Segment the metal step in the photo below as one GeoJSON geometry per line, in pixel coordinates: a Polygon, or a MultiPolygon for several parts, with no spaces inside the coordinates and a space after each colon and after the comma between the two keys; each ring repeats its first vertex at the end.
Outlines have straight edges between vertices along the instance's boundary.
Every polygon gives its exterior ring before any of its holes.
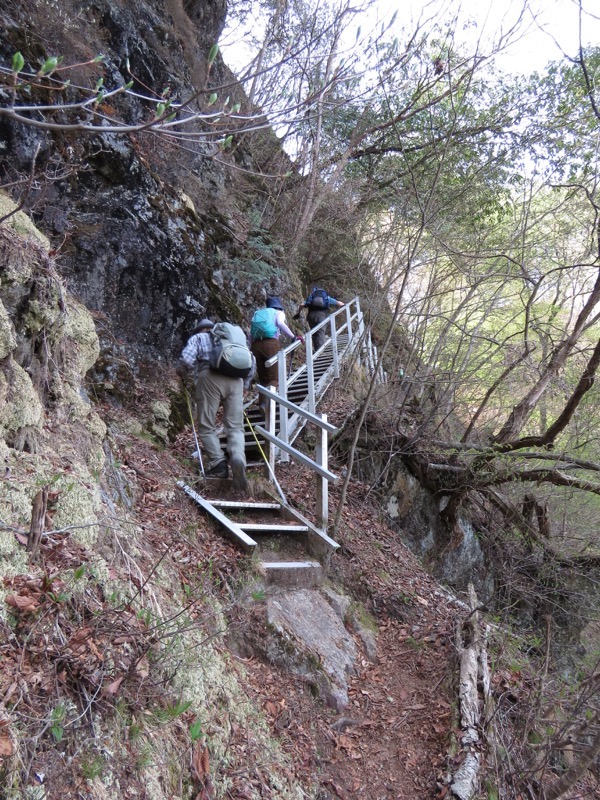
{"type": "Polygon", "coordinates": [[[178,481],[177,485],[192,499],[223,526],[234,539],[246,550],[252,550],[257,545],[256,541],[249,537],[243,529],[238,525],[230,520],[217,509],[212,502],[207,500],[201,496],[182,481],[178,481]]]}
{"type": "Polygon", "coordinates": [[[277,503],[264,502],[242,501],[214,500],[210,500],[212,505],[217,508],[224,508],[234,510],[281,510],[281,504],[277,503]]]}
{"type": "Polygon", "coordinates": [[[239,527],[245,532],[250,533],[295,533],[307,533],[309,530],[308,526],[282,523],[277,524],[255,523],[239,523],[239,527]]]}

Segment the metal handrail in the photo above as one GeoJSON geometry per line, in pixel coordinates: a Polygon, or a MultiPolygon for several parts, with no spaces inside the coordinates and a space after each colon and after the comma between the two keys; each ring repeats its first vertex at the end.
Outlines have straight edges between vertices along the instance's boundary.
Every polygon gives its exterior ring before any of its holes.
{"type": "MultiPolygon", "coordinates": [[[[292,373],[288,375],[288,364],[291,371],[293,363],[293,354],[300,345],[300,341],[295,341],[282,348],[266,362],[268,367],[278,363],[278,395],[286,399],[291,388],[305,376],[307,397],[299,406],[307,408],[309,412],[315,414],[319,394],[332,380],[339,377],[340,362],[351,352],[356,351],[358,363],[361,364],[361,352],[364,352],[366,366],[371,370],[376,362],[373,357],[373,348],[369,339],[360,306],[359,298],[355,297],[342,307],[335,310],[323,321],[306,333],[305,341],[306,355],[304,362],[292,373]],[[329,347],[331,348],[332,364],[317,380],[315,366],[322,352],[329,347]],[[329,328],[330,336],[319,350],[312,352],[312,338],[315,333],[326,326],[329,328]],[[340,336],[345,339],[343,346],[340,341],[340,336]]],[[[288,442],[297,435],[305,421],[296,414],[284,407],[279,410],[279,437],[288,442]]],[[[280,453],[281,461],[288,462],[288,455],[283,449],[280,453]]]]}
{"type": "Polygon", "coordinates": [[[257,385],[257,389],[261,395],[273,400],[280,405],[282,405],[298,414],[298,415],[330,433],[336,433],[337,427],[327,422],[298,405],[265,387],[261,385],[257,385]]]}
{"type": "Polygon", "coordinates": [[[317,522],[322,531],[326,531],[328,520],[328,482],[337,481],[338,477],[328,469],[328,434],[336,432],[337,428],[328,422],[325,415],[317,416],[280,395],[271,389],[258,385],[258,392],[268,400],[266,420],[267,426],[254,425],[255,432],[259,433],[270,443],[268,459],[268,466],[271,480],[275,481],[275,457],[277,449],[287,461],[289,456],[308,467],[315,473],[317,498],[317,522]],[[317,438],[316,458],[312,459],[290,444],[286,435],[287,428],[280,425],[280,436],[275,434],[275,424],[276,404],[279,404],[280,421],[287,416],[288,409],[320,428],[320,434],[317,438]]]}
{"type": "Polygon", "coordinates": [[[285,443],[275,435],[272,434],[260,425],[256,424],[254,426],[255,430],[271,443],[284,450],[296,460],[312,469],[316,473],[328,481],[333,482],[337,481],[339,476],[331,472],[327,469],[323,467],[317,462],[305,455],[291,445],[285,443]]]}
{"type": "MultiPolygon", "coordinates": [[[[357,328],[359,328],[359,319],[362,320],[358,298],[354,298],[339,309],[333,312],[324,320],[316,326],[310,329],[305,336],[311,335],[327,325],[331,325],[331,320],[335,319],[343,314],[347,316],[346,322],[336,330],[337,337],[345,331],[349,331],[349,338],[353,338],[351,327],[352,321],[357,320],[357,328]],[[349,315],[348,312],[354,304],[357,306],[356,311],[349,315]]],[[[282,353],[284,357],[292,353],[302,343],[298,341],[294,341],[283,348],[274,356],[265,362],[266,366],[272,366],[276,364],[282,353]]],[[[326,344],[312,355],[314,359],[324,348],[326,344]]]]}
{"type": "Polygon", "coordinates": [[[312,468],[317,479],[318,518],[323,530],[327,527],[328,509],[328,482],[337,480],[337,476],[328,470],[328,434],[336,432],[337,428],[326,421],[326,415],[317,415],[314,363],[329,344],[332,348],[332,366],[319,378],[318,388],[326,387],[331,379],[339,377],[339,367],[341,360],[358,346],[357,356],[359,361],[363,350],[367,367],[372,371],[377,363],[370,334],[365,325],[358,296],[328,315],[326,319],[308,331],[305,339],[306,361],[291,374],[287,376],[287,358],[302,344],[297,340],[280,349],[276,355],[266,361],[266,366],[278,365],[278,391],[259,385],[257,392],[268,400],[268,427],[255,425],[255,429],[270,443],[269,462],[273,470],[277,451],[282,462],[287,462],[290,457],[312,468]],[[316,425],[320,430],[317,440],[316,460],[311,459],[292,446],[290,437],[307,422],[316,425]],[[304,372],[307,377],[307,398],[299,405],[288,399],[288,390],[304,372]],[[312,336],[326,325],[329,329],[331,342],[327,339],[323,346],[313,353],[312,346],[312,336]],[[279,432],[275,434],[275,417],[279,405],[279,432]],[[347,342],[340,348],[340,336],[347,336],[347,342]],[[337,324],[343,315],[345,319],[338,329],[337,324]]]}

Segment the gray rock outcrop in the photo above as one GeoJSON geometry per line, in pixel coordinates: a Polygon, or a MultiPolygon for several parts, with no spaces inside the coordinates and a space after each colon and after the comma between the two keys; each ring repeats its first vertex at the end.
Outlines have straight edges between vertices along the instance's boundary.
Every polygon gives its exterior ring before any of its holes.
{"type": "Polygon", "coordinates": [[[269,598],[267,602],[268,621],[275,635],[271,644],[271,658],[278,661],[285,660],[290,668],[314,686],[326,703],[341,711],[348,703],[348,679],[354,672],[357,655],[356,643],[344,626],[343,620],[321,593],[315,590],[301,590],[278,594],[269,598]],[[287,656],[283,657],[286,644],[290,646],[287,656]]]}

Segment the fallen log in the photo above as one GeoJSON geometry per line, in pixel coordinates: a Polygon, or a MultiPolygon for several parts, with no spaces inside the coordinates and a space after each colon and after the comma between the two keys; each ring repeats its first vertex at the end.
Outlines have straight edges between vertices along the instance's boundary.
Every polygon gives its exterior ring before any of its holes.
{"type": "Polygon", "coordinates": [[[461,733],[460,741],[463,758],[451,781],[450,788],[451,796],[460,800],[472,800],[478,789],[481,765],[485,743],[483,736],[493,717],[493,704],[490,687],[491,683],[486,647],[487,633],[482,634],[478,599],[471,583],[468,588],[468,604],[470,612],[467,617],[460,622],[457,628],[457,650],[460,655],[459,709],[461,733]],[[483,696],[479,695],[481,685],[483,696]]]}

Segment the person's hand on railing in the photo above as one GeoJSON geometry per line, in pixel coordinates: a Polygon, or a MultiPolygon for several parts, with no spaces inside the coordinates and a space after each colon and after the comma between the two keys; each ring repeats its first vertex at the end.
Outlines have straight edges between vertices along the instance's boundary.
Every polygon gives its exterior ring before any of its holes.
{"type": "Polygon", "coordinates": [[[304,336],[300,335],[298,335],[295,337],[295,341],[300,341],[303,345],[305,344],[305,340],[304,336]]]}

